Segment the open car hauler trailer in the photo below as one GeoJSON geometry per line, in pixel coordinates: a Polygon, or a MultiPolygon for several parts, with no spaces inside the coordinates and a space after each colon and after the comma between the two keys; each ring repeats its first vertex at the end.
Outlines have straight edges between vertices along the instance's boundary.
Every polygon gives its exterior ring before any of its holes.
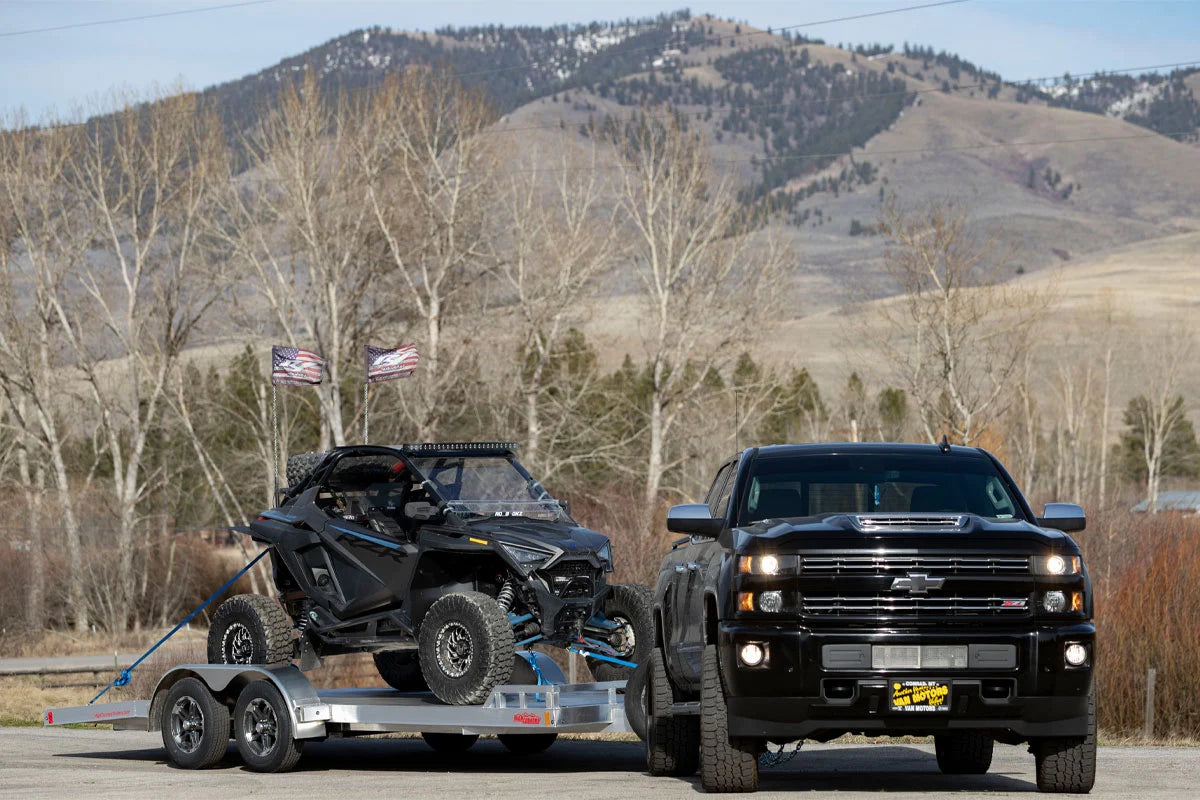
{"type": "Polygon", "coordinates": [[[297,667],[220,664],[181,665],[170,669],[162,676],[150,698],[46,710],[43,723],[48,726],[84,723],[108,723],[118,730],[160,730],[170,763],[183,768],[205,768],[221,760],[232,737],[246,765],[255,771],[278,772],[294,768],[306,741],[390,732],[420,733],[437,750],[462,752],[480,735],[496,735],[515,754],[532,754],[548,748],[559,733],[629,732],[623,705],[624,681],[569,684],[554,661],[542,653],[522,654],[543,683],[495,687],[487,701],[477,706],[445,706],[430,693],[402,693],[388,688],[318,690],[297,667]]]}

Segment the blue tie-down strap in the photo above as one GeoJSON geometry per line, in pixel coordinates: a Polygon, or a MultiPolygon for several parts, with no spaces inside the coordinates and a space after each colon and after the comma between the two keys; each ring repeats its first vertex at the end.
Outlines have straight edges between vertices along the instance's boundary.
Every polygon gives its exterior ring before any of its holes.
{"type": "Polygon", "coordinates": [[[134,661],[129,667],[125,669],[95,696],[89,701],[89,705],[93,704],[108,691],[114,687],[128,685],[131,680],[131,672],[171,637],[186,625],[205,608],[226,591],[270,551],[266,549],[247,564],[151,647],[134,661]]]}

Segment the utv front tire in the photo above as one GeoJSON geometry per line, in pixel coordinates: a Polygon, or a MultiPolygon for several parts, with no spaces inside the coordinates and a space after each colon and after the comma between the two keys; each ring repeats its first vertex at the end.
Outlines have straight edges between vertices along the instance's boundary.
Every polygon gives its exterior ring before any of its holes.
{"type": "Polygon", "coordinates": [[[290,661],[293,653],[292,624],[283,608],[272,599],[261,595],[245,594],[235,596],[221,604],[212,620],[207,640],[207,653],[209,664],[275,664],[290,661]]]}
{"type": "Polygon", "coordinates": [[[1088,721],[1087,735],[1081,739],[1040,739],[1030,744],[1035,756],[1037,789],[1042,792],[1086,794],[1092,790],[1095,780],[1097,739],[1096,732],[1096,699],[1094,685],[1089,694],[1087,707],[1088,721]]]}
{"type": "Polygon", "coordinates": [[[373,654],[374,663],[381,678],[392,688],[401,692],[420,692],[427,691],[428,687],[422,674],[417,654],[411,651],[392,651],[373,654]]]}
{"type": "Polygon", "coordinates": [[[420,626],[419,635],[419,658],[421,671],[430,689],[439,700],[449,705],[471,705],[484,703],[494,688],[507,682],[512,674],[515,643],[510,622],[501,608],[493,598],[478,592],[468,591],[443,596],[431,606],[420,626]]]}
{"type": "MultiPolygon", "coordinates": [[[[602,609],[606,618],[619,623],[622,627],[619,636],[622,641],[615,648],[620,659],[639,664],[648,657],[653,645],[652,591],[647,587],[637,584],[613,584],[602,609]]],[[[591,660],[588,666],[597,682],[627,680],[632,676],[633,668],[598,660],[591,660]]]]}

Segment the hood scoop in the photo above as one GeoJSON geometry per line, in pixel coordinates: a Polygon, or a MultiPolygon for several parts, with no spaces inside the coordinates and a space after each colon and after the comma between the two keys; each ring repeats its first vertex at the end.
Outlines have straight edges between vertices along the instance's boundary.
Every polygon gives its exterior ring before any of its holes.
{"type": "Polygon", "coordinates": [[[852,522],[860,531],[871,532],[899,530],[941,532],[955,532],[963,530],[967,525],[969,514],[921,513],[907,513],[905,514],[862,514],[849,516],[852,522]]]}

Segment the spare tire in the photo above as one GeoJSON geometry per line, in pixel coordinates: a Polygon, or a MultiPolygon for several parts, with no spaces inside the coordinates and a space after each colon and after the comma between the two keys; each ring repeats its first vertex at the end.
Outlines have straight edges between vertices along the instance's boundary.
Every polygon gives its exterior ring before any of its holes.
{"type": "Polygon", "coordinates": [[[289,488],[298,486],[312,473],[325,456],[325,452],[309,452],[291,456],[287,459],[286,474],[289,488]]]}
{"type": "Polygon", "coordinates": [[[284,609],[272,599],[262,595],[245,594],[235,596],[222,603],[213,617],[207,640],[207,653],[209,664],[275,664],[290,661],[293,654],[292,623],[284,609]]]}

